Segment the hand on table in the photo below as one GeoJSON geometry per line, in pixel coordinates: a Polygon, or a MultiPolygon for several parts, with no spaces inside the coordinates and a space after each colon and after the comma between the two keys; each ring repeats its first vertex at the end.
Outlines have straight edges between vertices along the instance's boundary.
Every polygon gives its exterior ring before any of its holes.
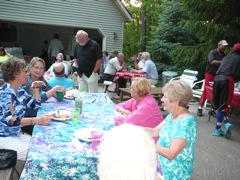
{"type": "Polygon", "coordinates": [[[51,116],[48,114],[46,114],[39,117],[39,119],[38,124],[43,125],[49,125],[51,121],[51,116]]]}
{"type": "Polygon", "coordinates": [[[64,96],[66,93],[66,89],[63,87],[58,85],[54,87],[55,93],[59,90],[63,91],[64,96]]]}

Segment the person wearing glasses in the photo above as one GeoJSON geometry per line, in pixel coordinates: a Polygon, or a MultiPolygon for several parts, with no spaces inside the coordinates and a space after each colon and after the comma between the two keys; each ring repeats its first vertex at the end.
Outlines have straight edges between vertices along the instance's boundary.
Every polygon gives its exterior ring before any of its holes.
{"type": "Polygon", "coordinates": [[[3,149],[11,149],[17,151],[17,156],[19,160],[26,160],[28,150],[31,136],[22,133],[21,128],[22,126],[38,124],[44,125],[48,125],[51,121],[51,117],[48,115],[43,115],[39,117],[24,117],[26,107],[36,109],[40,108],[41,103],[40,98],[41,100],[40,94],[38,90],[40,86],[45,86],[45,83],[42,81],[34,81],[31,86],[32,91],[34,95],[29,95],[21,86],[27,82],[28,75],[26,69],[26,63],[23,59],[19,59],[15,57],[10,57],[7,61],[3,63],[1,67],[3,78],[5,82],[0,88],[0,147],[3,149]]]}
{"type": "MultiPolygon", "coordinates": [[[[65,88],[61,86],[57,86],[51,87],[43,77],[43,75],[45,71],[45,61],[42,59],[38,57],[33,57],[30,62],[28,66],[28,76],[27,83],[23,85],[23,87],[28,94],[32,95],[33,93],[33,91],[31,87],[33,82],[36,81],[43,81],[45,85],[46,86],[40,86],[38,89],[40,93],[41,98],[41,102],[44,102],[52,96],[57,97],[56,94],[57,90],[63,90],[65,93],[65,88]]],[[[26,117],[36,117],[37,115],[38,109],[26,108],[25,118],[26,117]]],[[[22,128],[22,131],[31,135],[33,130],[33,125],[29,125],[22,128]]]]}

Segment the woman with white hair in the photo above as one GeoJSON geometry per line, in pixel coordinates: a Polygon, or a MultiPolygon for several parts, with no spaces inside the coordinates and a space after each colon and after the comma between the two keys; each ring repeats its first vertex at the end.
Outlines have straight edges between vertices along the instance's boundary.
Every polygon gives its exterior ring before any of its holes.
{"type": "Polygon", "coordinates": [[[98,167],[98,175],[101,180],[155,180],[156,176],[157,157],[154,143],[152,139],[148,133],[141,127],[136,126],[129,124],[125,124],[120,126],[115,127],[105,134],[103,138],[104,140],[100,146],[100,153],[98,167]]]}

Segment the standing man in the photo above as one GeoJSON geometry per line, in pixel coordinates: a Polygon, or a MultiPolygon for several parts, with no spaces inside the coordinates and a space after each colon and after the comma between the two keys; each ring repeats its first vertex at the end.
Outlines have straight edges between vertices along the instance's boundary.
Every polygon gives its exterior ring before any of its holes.
{"type": "Polygon", "coordinates": [[[61,41],[59,39],[59,34],[55,34],[54,37],[54,39],[50,41],[50,43],[48,49],[49,59],[50,63],[48,64],[52,65],[56,60],[56,57],[58,53],[60,53],[63,49],[63,45],[61,41]]]}
{"type": "Polygon", "coordinates": [[[214,81],[214,79],[216,72],[217,71],[222,59],[225,55],[224,51],[228,45],[227,41],[226,40],[223,40],[219,41],[217,49],[214,49],[209,52],[205,75],[205,80],[204,89],[201,96],[199,101],[199,105],[197,113],[198,116],[202,116],[202,108],[204,103],[206,99],[206,93],[205,86],[209,86],[209,82],[212,81],[214,81]]]}
{"type": "Polygon", "coordinates": [[[93,93],[98,92],[98,82],[99,78],[98,73],[97,73],[102,63],[102,55],[103,57],[102,51],[99,45],[93,40],[88,38],[88,34],[84,31],[83,30],[79,30],[76,35],[76,40],[78,43],[75,47],[74,57],[76,58],[78,67],[77,71],[79,76],[79,90],[82,85],[87,85],[88,92],[93,93]]]}
{"type": "Polygon", "coordinates": [[[216,127],[213,133],[214,136],[219,136],[224,135],[228,140],[231,136],[231,130],[233,129],[233,125],[229,123],[228,117],[227,117],[233,96],[234,88],[234,83],[240,81],[240,43],[238,43],[233,46],[233,53],[223,58],[221,64],[218,69],[216,73],[216,75],[214,79],[213,90],[213,108],[217,110],[216,120],[216,127]],[[223,120],[224,120],[225,130],[224,132],[221,128],[223,120]]]}

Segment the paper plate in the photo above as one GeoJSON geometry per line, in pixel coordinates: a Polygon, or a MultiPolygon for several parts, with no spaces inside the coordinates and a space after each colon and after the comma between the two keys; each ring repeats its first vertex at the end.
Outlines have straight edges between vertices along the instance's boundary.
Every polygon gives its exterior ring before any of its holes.
{"type": "Polygon", "coordinates": [[[75,98],[74,94],[80,93],[79,92],[79,90],[75,89],[69,89],[71,90],[67,90],[65,95],[64,96],[65,99],[71,99],[71,100],[75,98]]]}
{"type": "Polygon", "coordinates": [[[91,128],[85,128],[77,130],[74,132],[74,136],[81,140],[88,142],[91,142],[91,131],[97,131],[95,130],[99,131],[103,131],[101,129],[91,128]]]}
{"type": "Polygon", "coordinates": [[[59,121],[63,121],[71,119],[71,112],[70,111],[60,110],[59,111],[59,118],[58,115],[58,111],[54,111],[47,113],[51,115],[52,120],[59,121]]]}

